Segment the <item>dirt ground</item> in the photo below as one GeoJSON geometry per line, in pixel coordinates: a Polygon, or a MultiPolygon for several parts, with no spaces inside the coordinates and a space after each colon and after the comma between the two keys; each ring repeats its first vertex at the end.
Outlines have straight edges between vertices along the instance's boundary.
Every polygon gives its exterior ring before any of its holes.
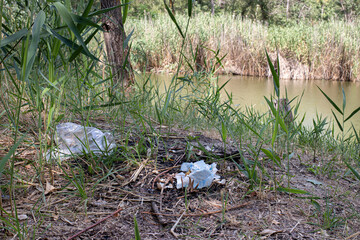
{"type": "MultiPolygon", "coordinates": [[[[35,162],[37,152],[35,148],[25,144],[19,148],[15,166],[16,198],[18,215],[27,235],[26,239],[135,239],[134,226],[134,216],[136,216],[141,239],[360,239],[360,185],[349,175],[345,175],[346,169],[337,163],[332,163],[331,157],[314,162],[311,154],[299,149],[291,160],[289,174],[284,167],[280,168],[273,165],[265,156],[260,156],[262,164],[270,175],[276,175],[282,186],[306,191],[311,194],[292,194],[271,190],[274,186],[270,178],[259,171],[258,178],[263,180],[252,189],[248,178],[237,168],[236,163],[243,167],[236,144],[228,144],[225,151],[222,141],[203,133],[164,128],[157,137],[150,134],[146,139],[156,147],[156,151],[141,156],[136,162],[122,160],[114,163],[112,169],[103,168],[104,174],[96,174],[89,172],[88,159],[73,159],[64,161],[60,166],[46,167],[43,182],[39,181],[39,168],[35,162]],[[219,175],[225,180],[225,184],[213,183],[210,187],[198,190],[194,189],[176,189],[174,175],[179,172],[181,163],[198,161],[203,159],[208,163],[216,161],[219,175]],[[83,170],[84,195],[66,178],[75,170],[77,176],[82,175],[75,166],[81,166],[83,170]],[[309,167],[325,165],[335,170],[333,174],[310,171],[309,167]],[[161,182],[165,187],[161,188],[161,182]]],[[[10,214],[11,208],[8,189],[4,187],[9,180],[6,174],[0,177],[3,208],[10,214]]],[[[7,136],[9,132],[5,128],[2,135],[0,155],[4,155],[11,146],[12,139],[7,136]]],[[[0,228],[0,239],[17,239],[17,236],[0,228]]],[[[135,134],[127,144],[129,147],[138,145],[139,139],[135,134]]],[[[247,160],[252,160],[247,147],[240,150],[247,160]]],[[[123,139],[117,139],[118,145],[124,145],[123,139]]],[[[144,142],[145,147],[151,144],[144,142]]]]}

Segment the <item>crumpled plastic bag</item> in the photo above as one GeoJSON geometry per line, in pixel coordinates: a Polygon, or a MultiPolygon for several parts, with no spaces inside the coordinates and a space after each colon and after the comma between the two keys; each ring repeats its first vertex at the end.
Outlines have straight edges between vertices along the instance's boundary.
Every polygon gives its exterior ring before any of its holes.
{"type": "Polygon", "coordinates": [[[220,175],[216,175],[217,170],[216,165],[216,163],[212,163],[211,165],[207,164],[202,160],[194,163],[184,163],[181,165],[181,169],[182,173],[177,173],[175,176],[177,183],[176,187],[179,189],[180,188],[189,186],[190,180],[192,183],[192,187],[195,189],[200,189],[205,187],[209,187],[213,181],[213,180],[220,179],[220,175]],[[182,172],[187,172],[185,173],[182,172]]]}
{"type": "MultiPolygon", "coordinates": [[[[58,148],[52,151],[51,157],[63,159],[76,155],[92,152],[96,154],[102,154],[106,152],[111,152],[116,146],[114,139],[111,133],[106,132],[104,133],[100,130],[96,128],[92,127],[84,127],[84,126],[69,122],[65,123],[57,124],[56,129],[57,136],[55,140],[58,148]]],[[[50,159],[50,154],[49,152],[47,158],[50,159]]]]}

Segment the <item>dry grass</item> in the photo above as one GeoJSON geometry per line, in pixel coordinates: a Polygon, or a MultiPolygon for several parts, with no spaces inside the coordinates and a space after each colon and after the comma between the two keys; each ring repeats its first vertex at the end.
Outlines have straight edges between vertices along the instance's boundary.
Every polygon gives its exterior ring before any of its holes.
{"type": "MultiPolygon", "coordinates": [[[[246,19],[241,19],[228,15],[212,16],[205,14],[199,14],[192,19],[188,34],[188,40],[185,55],[191,63],[203,65],[204,59],[213,59],[215,54],[207,49],[215,50],[220,49],[220,56],[227,55],[223,61],[224,68],[219,72],[255,76],[268,76],[268,70],[264,52],[265,48],[270,52],[274,52],[278,49],[280,55],[288,61],[292,69],[296,68],[301,64],[307,68],[306,78],[313,79],[328,79],[346,81],[355,81],[360,80],[359,68],[360,48],[358,41],[360,34],[357,22],[344,22],[338,21],[320,22],[313,24],[300,23],[296,25],[286,27],[276,26],[268,26],[246,19]],[[195,57],[195,53],[198,46],[204,47],[198,52],[199,56],[195,57]]],[[[179,58],[182,40],[170,18],[166,16],[160,16],[156,19],[148,18],[137,20],[132,19],[128,24],[128,32],[134,28],[132,60],[137,69],[151,71],[174,71],[179,58]]],[[[186,16],[176,15],[180,26],[185,26],[186,16]]],[[[183,70],[188,69],[184,63],[183,70]]],[[[204,70],[200,68],[195,70],[204,70]]]]}

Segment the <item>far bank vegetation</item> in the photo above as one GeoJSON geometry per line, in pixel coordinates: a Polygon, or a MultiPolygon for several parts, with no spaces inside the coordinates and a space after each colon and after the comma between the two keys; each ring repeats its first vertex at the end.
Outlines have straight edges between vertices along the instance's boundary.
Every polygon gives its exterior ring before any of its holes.
{"type": "MultiPolygon", "coordinates": [[[[219,56],[225,56],[222,62],[223,66],[217,73],[253,76],[270,76],[264,53],[266,47],[274,61],[278,50],[280,60],[281,72],[280,76],[284,79],[319,79],[349,81],[360,81],[359,44],[360,29],[356,9],[346,13],[336,12],[336,6],[340,6],[340,1],[274,1],[274,8],[269,8],[270,1],[257,1],[266,3],[267,8],[263,10],[256,4],[245,9],[244,5],[235,6],[231,8],[230,3],[222,5],[215,0],[215,9],[212,14],[211,4],[208,4],[208,11],[204,11],[206,4],[198,5],[198,11],[191,22],[187,39],[187,58],[197,62],[197,71],[208,70],[211,66],[211,61],[204,59],[214,59],[214,51],[220,50],[219,56]],[[295,9],[302,4],[305,6],[308,11],[295,9]],[[312,9],[318,10],[319,14],[308,12],[312,9]],[[290,9],[287,13],[286,3],[290,2],[290,9]]],[[[182,43],[178,31],[167,15],[157,9],[149,12],[145,11],[136,18],[130,18],[126,25],[128,33],[134,28],[132,51],[132,60],[136,69],[143,71],[168,72],[175,71],[179,56],[180,47],[182,43]]],[[[186,12],[179,6],[176,12],[176,18],[182,28],[186,26],[186,12]]],[[[183,70],[188,70],[185,63],[183,70]]],[[[134,9],[138,6],[134,3],[134,9]]]]}

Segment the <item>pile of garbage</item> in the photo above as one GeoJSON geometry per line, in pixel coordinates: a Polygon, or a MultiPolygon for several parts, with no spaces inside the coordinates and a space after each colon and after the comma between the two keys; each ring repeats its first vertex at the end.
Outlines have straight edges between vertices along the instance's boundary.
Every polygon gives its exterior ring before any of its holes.
{"type": "Polygon", "coordinates": [[[220,176],[216,174],[217,170],[216,163],[212,163],[211,165],[207,164],[203,160],[193,163],[188,163],[186,162],[181,165],[181,173],[176,173],[175,177],[177,181],[176,188],[190,187],[194,189],[200,189],[205,187],[209,187],[213,181],[223,183],[220,179],[220,176]]]}

